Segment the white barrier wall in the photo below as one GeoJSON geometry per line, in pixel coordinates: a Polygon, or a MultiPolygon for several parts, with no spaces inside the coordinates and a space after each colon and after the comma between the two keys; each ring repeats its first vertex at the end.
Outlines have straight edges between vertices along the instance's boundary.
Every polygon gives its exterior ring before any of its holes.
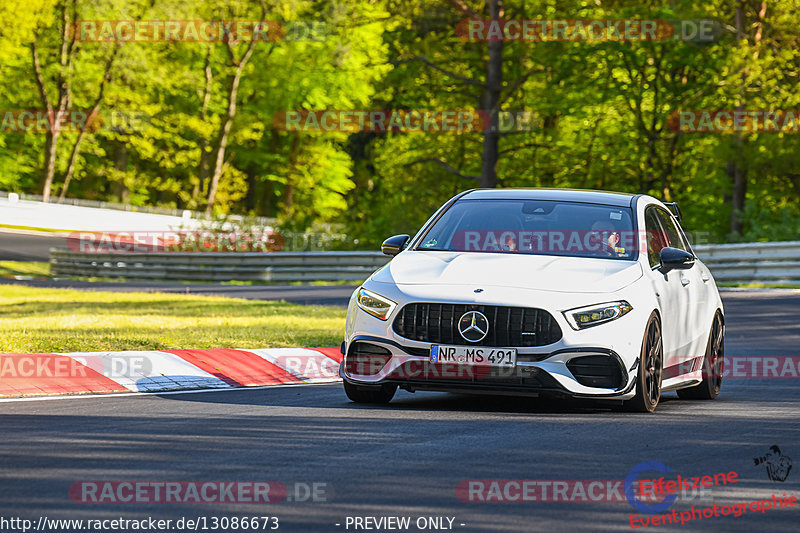
{"type": "Polygon", "coordinates": [[[200,223],[191,217],[191,212],[187,211],[184,217],[128,211],[38,202],[18,199],[12,194],[7,198],[0,198],[0,225],[67,231],[92,231],[105,232],[138,230],[143,231],[172,231],[182,229],[195,229],[200,227],[200,223]]]}

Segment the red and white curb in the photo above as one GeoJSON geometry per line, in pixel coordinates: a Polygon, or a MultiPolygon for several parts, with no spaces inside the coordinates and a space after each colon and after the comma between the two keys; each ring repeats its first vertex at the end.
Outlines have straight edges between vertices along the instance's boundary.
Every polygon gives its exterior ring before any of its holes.
{"type": "Polygon", "coordinates": [[[88,352],[32,354],[0,353],[0,398],[100,393],[156,392],[296,384],[328,383],[339,381],[338,370],[342,357],[338,347],[332,348],[228,349],[200,349],[152,351],[88,352]]]}

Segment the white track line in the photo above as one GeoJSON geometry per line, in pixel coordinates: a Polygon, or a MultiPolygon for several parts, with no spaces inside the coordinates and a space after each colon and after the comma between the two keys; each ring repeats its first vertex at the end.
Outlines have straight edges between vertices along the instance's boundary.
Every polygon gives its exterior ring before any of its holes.
{"type": "Polygon", "coordinates": [[[49,396],[37,396],[13,398],[0,398],[0,403],[51,400],[64,400],[87,399],[130,397],[140,397],[154,395],[169,395],[224,392],[241,391],[260,390],[276,388],[317,386],[334,385],[340,382],[329,382],[327,383],[314,383],[284,384],[260,386],[219,388],[209,389],[199,389],[175,391],[151,392],[109,393],[87,394],[76,394],[49,396]]]}

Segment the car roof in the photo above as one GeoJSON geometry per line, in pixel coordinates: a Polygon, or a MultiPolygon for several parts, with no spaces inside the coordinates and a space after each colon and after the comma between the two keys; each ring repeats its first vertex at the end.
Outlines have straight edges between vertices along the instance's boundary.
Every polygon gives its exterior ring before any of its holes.
{"type": "Polygon", "coordinates": [[[539,200],[592,203],[622,207],[631,207],[633,202],[634,194],[592,190],[570,189],[524,188],[500,188],[496,189],[476,189],[466,192],[459,200],[464,199],[477,200],[490,199],[539,200]]]}

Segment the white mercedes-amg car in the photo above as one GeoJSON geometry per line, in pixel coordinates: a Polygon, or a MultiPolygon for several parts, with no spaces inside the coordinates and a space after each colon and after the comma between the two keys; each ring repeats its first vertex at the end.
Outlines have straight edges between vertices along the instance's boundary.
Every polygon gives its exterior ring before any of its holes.
{"type": "Polygon", "coordinates": [[[480,189],[460,193],[440,208],[413,238],[403,234],[385,240],[381,250],[394,258],[354,292],[349,305],[340,371],[347,397],[356,402],[388,403],[399,387],[411,392],[423,390],[542,396],[563,396],[611,400],[634,411],[653,412],[663,391],[676,390],[681,398],[714,399],[720,391],[724,350],[724,317],[722,304],[711,272],[694,254],[679,221],[680,213],[676,204],[665,204],[650,196],[564,189],[480,189]]]}

